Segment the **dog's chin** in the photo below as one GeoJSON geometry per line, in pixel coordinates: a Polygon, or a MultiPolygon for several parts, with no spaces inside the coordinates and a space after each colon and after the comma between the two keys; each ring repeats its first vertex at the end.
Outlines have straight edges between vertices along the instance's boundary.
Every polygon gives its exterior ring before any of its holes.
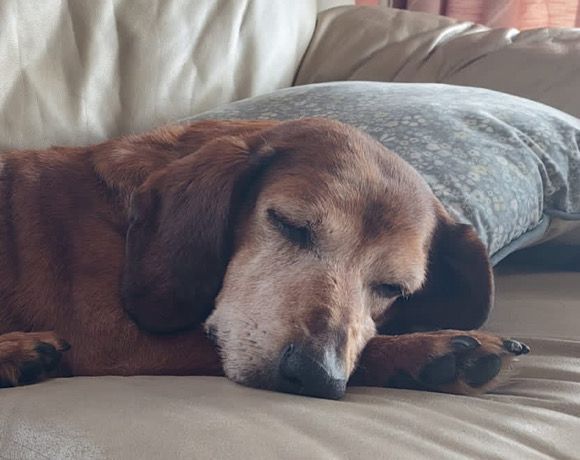
{"type": "Polygon", "coordinates": [[[224,328],[218,328],[215,323],[208,321],[204,326],[207,337],[214,345],[221,359],[225,375],[228,379],[238,384],[248,387],[265,390],[275,391],[279,385],[278,377],[279,360],[266,357],[267,353],[263,350],[254,350],[254,353],[240,352],[240,350],[246,350],[252,347],[243,341],[233,341],[227,331],[223,332],[224,328]]]}
{"type": "Polygon", "coordinates": [[[225,372],[227,378],[240,385],[256,389],[271,391],[277,391],[278,383],[276,378],[273,372],[269,372],[265,370],[251,369],[242,369],[238,368],[234,371],[225,372]]]}

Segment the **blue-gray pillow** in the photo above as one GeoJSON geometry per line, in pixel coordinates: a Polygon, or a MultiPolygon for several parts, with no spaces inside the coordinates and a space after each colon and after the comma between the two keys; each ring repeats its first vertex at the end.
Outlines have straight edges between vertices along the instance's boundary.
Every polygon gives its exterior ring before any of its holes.
{"type": "Polygon", "coordinates": [[[458,220],[473,225],[488,249],[494,264],[515,250],[540,239],[547,230],[551,217],[580,221],[580,120],[548,106],[522,98],[484,89],[448,85],[364,82],[342,82],[310,85],[285,89],[266,95],[235,102],[196,116],[187,120],[216,119],[290,119],[315,116],[327,117],[351,124],[367,132],[407,161],[421,173],[449,212],[458,220]]]}

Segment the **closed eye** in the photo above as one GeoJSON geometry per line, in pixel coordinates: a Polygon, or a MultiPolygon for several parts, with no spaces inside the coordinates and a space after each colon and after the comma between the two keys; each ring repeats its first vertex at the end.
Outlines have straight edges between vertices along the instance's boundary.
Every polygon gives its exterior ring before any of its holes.
{"type": "Polygon", "coordinates": [[[382,284],[375,284],[373,287],[374,292],[379,296],[385,298],[393,298],[400,297],[404,295],[404,290],[402,286],[398,284],[392,284],[384,283],[382,284]]]}
{"type": "Polygon", "coordinates": [[[313,235],[310,226],[297,224],[293,222],[272,208],[267,210],[268,219],[277,231],[289,241],[303,249],[307,249],[313,246],[313,235]]]}

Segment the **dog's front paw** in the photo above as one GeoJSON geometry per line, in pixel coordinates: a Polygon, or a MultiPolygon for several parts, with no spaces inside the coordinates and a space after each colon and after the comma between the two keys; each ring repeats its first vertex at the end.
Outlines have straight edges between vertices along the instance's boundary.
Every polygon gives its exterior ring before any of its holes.
{"type": "Polygon", "coordinates": [[[357,384],[436,391],[459,394],[477,394],[491,390],[507,380],[511,364],[515,357],[528,353],[531,349],[526,345],[513,339],[504,339],[494,335],[476,331],[467,332],[463,331],[446,330],[432,333],[421,333],[396,336],[381,336],[373,338],[363,353],[355,379],[357,384]]]}
{"type": "Polygon", "coordinates": [[[63,353],[71,347],[68,343],[58,337],[52,332],[13,332],[0,335],[0,388],[36,383],[48,377],[59,365],[63,353]]]}
{"type": "Polygon", "coordinates": [[[422,366],[415,368],[415,377],[418,383],[431,390],[462,394],[471,394],[489,391],[505,381],[512,361],[516,356],[527,354],[530,350],[528,346],[518,341],[481,333],[459,334],[450,331],[441,334],[441,337],[434,336],[435,340],[444,342],[438,346],[438,354],[434,356],[428,356],[422,366]]]}

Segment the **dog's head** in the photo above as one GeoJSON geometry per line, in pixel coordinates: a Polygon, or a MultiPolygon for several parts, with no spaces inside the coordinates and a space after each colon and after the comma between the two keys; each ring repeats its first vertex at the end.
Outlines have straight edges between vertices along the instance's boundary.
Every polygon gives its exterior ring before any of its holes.
{"type": "Polygon", "coordinates": [[[485,320],[492,298],[492,278],[486,251],[470,227],[453,223],[422,178],[406,163],[365,134],[349,126],[320,118],[285,122],[248,124],[252,128],[232,136],[220,136],[191,155],[173,162],[147,180],[133,197],[132,219],[127,238],[127,257],[124,286],[127,309],[144,328],[164,332],[207,319],[206,328],[218,344],[226,375],[237,382],[253,386],[327,397],[340,397],[366,343],[381,328],[394,333],[441,328],[476,328],[485,320]]]}

